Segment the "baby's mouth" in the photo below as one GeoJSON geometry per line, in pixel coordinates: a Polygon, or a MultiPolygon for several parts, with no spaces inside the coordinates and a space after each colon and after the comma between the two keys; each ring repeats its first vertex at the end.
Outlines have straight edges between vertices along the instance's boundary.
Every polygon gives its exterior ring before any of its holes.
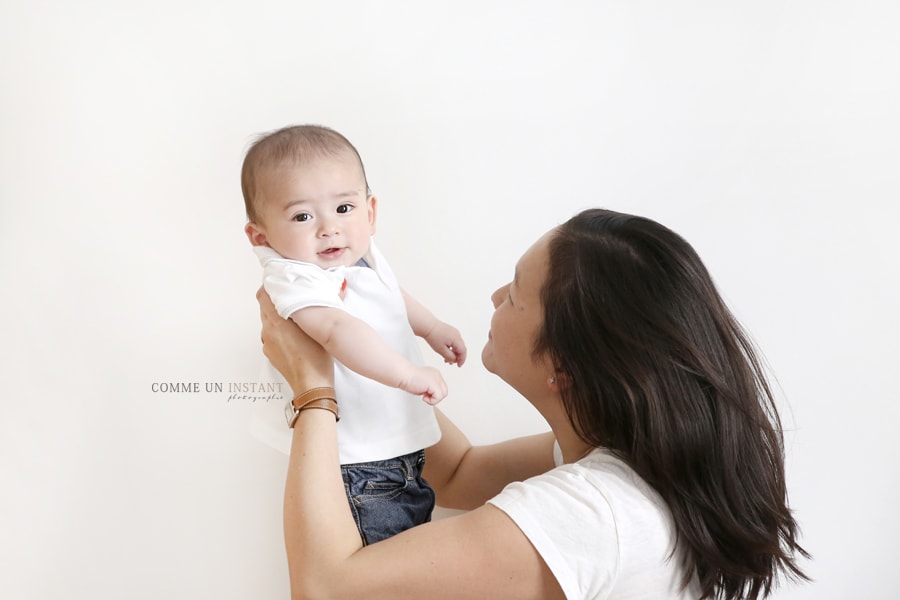
{"type": "Polygon", "coordinates": [[[332,256],[341,252],[342,252],[343,248],[329,248],[319,253],[320,255],[327,256],[332,256]]]}

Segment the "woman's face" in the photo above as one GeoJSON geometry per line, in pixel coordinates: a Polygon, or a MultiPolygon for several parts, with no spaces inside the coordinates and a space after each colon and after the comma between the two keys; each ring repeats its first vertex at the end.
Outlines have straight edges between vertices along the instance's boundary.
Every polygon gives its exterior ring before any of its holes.
{"type": "Polygon", "coordinates": [[[517,264],[513,281],[496,290],[491,297],[495,310],[492,318],[488,340],[482,352],[482,361],[487,370],[497,375],[527,398],[532,398],[531,393],[546,388],[546,381],[554,373],[549,359],[533,356],[533,348],[543,320],[543,309],[540,293],[548,272],[549,255],[548,250],[552,230],[543,236],[525,252],[517,264]]]}

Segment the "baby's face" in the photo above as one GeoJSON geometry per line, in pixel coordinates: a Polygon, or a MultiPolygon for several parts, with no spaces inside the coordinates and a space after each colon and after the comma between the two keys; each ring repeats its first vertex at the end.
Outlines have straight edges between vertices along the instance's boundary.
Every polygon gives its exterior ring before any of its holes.
{"type": "Polygon", "coordinates": [[[254,245],[268,245],[284,257],[315,264],[322,268],[353,265],[368,252],[371,236],[375,230],[376,200],[368,195],[362,170],[355,156],[348,152],[339,156],[318,158],[303,165],[287,164],[263,170],[258,178],[256,203],[259,222],[248,225],[248,233],[254,245]]]}

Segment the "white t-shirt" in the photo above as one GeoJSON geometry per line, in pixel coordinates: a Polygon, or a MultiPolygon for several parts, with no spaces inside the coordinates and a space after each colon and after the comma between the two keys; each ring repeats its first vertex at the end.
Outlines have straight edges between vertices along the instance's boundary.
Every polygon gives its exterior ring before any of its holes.
{"type": "MultiPolygon", "coordinates": [[[[340,267],[324,270],[314,265],[283,258],[270,248],[254,247],[264,268],[264,286],[281,316],[286,318],[295,311],[310,306],[328,306],[344,310],[369,324],[386,344],[415,364],[424,365],[419,344],[409,324],[401,289],[390,267],[372,242],[366,259],[370,266],[340,267]],[[345,298],[340,298],[341,285],[347,279],[345,298]]],[[[341,415],[338,425],[338,439],[341,464],[384,460],[410,453],[435,444],[440,438],[440,429],[432,408],[419,397],[363,377],[335,360],[335,388],[341,415]]],[[[276,403],[256,403],[251,430],[256,437],[289,454],[291,433],[285,423],[283,406],[276,403]]],[[[263,381],[285,382],[278,372],[265,360],[263,381]]]]}
{"type": "Polygon", "coordinates": [[[607,451],[598,449],[576,463],[561,465],[546,473],[521,482],[512,483],[489,502],[507,514],[519,527],[539,553],[570,600],[619,599],[675,599],[684,600],[698,598],[701,594],[695,577],[686,590],[681,590],[682,573],[676,552],[673,556],[676,534],[670,511],[659,495],[642,480],[630,467],[607,451]]]}

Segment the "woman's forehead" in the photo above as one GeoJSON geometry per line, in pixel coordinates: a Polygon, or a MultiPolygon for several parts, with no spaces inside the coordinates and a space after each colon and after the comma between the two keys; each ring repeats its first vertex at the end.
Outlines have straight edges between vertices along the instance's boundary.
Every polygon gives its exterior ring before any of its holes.
{"type": "Polygon", "coordinates": [[[539,284],[543,282],[549,261],[549,243],[554,229],[546,233],[527,249],[517,263],[515,269],[515,273],[513,282],[519,287],[525,284],[539,284]]]}

